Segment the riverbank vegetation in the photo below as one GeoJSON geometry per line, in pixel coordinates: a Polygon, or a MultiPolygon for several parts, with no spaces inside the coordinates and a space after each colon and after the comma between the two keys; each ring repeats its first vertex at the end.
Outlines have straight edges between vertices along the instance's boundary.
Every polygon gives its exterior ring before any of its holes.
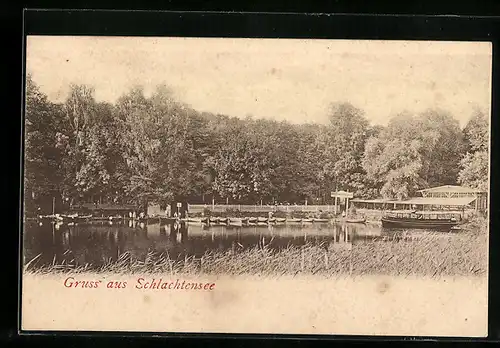
{"type": "Polygon", "coordinates": [[[488,243],[487,224],[485,219],[472,220],[458,232],[445,233],[404,231],[364,240],[356,240],[353,244],[332,242],[319,244],[308,243],[303,246],[291,246],[279,250],[271,248],[269,244],[258,245],[248,248],[235,248],[225,251],[209,250],[199,259],[185,254],[173,259],[167,252],[150,251],[139,256],[129,252],[122,253],[118,259],[108,260],[99,266],[88,264],[83,265],[65,264],[37,265],[37,256],[24,267],[25,272],[38,274],[53,273],[83,273],[146,274],[162,274],[179,275],[183,274],[280,276],[285,275],[317,274],[322,276],[353,275],[431,276],[452,276],[487,275],[488,256],[485,252],[488,243]]]}
{"type": "Polygon", "coordinates": [[[28,213],[40,205],[47,212],[52,210],[53,197],[58,210],[71,203],[104,200],[117,203],[143,204],[148,201],[165,205],[173,199],[184,199],[192,203],[225,202],[247,204],[279,202],[322,204],[330,202],[329,192],[336,190],[349,190],[359,197],[407,198],[423,187],[457,183],[476,188],[486,189],[488,184],[489,134],[488,117],[478,109],[463,130],[454,116],[444,110],[430,109],[420,114],[402,113],[393,117],[386,126],[370,125],[364,111],[348,103],[333,103],[328,113],[328,122],[324,124],[293,124],[249,117],[245,119],[196,111],[175,99],[171,90],[160,85],[151,96],[146,96],[141,87],[134,88],[113,104],[96,101],[91,86],[72,85],[65,102],[53,103],[38,88],[32,77],[28,75],[26,95],[25,142],[25,208],[28,213]]]}

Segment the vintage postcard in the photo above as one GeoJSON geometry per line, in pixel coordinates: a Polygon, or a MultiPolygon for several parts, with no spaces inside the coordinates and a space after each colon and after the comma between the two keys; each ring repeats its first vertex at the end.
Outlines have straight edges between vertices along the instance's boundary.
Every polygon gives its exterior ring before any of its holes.
{"type": "Polygon", "coordinates": [[[28,36],[26,47],[26,82],[24,128],[24,173],[22,303],[22,331],[124,331],[174,333],[233,333],[485,337],[488,333],[488,280],[489,186],[492,46],[486,42],[465,42],[138,37],[28,36]]]}

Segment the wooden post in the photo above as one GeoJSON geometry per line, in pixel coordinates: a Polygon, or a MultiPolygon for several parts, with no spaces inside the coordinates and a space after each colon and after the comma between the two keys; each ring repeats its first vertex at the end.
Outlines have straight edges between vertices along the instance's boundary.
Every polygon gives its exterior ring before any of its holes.
{"type": "Polygon", "coordinates": [[[52,215],[56,214],[55,213],[55,197],[53,197],[52,204],[52,215]]]}
{"type": "Polygon", "coordinates": [[[350,198],[346,197],[346,218],[348,217],[349,209],[349,199],[350,198]]]}
{"type": "Polygon", "coordinates": [[[337,214],[337,196],[335,196],[334,203],[334,213],[336,217],[337,214]]]}

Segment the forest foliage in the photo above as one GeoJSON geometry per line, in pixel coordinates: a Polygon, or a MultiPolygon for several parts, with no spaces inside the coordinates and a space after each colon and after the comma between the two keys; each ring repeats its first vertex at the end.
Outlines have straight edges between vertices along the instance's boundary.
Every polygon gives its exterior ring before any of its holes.
{"type": "Polygon", "coordinates": [[[386,126],[370,125],[364,111],[348,103],[333,103],[328,113],[328,124],[294,124],[266,119],[242,118],[197,111],[175,99],[168,86],[159,86],[148,98],[141,87],[135,87],[112,104],[97,101],[92,86],[72,85],[64,103],[52,103],[28,75],[26,90],[25,138],[25,203],[28,210],[54,197],[67,204],[100,200],[118,203],[142,204],[146,202],[165,204],[175,199],[184,199],[192,203],[222,202],[254,204],[258,202],[325,203],[331,201],[330,192],[337,190],[352,191],[356,197],[372,198],[379,197],[403,199],[412,196],[418,189],[447,184],[458,184],[487,190],[489,154],[489,118],[478,109],[463,130],[453,115],[444,110],[430,109],[419,114],[404,112],[390,119],[386,126]]]}

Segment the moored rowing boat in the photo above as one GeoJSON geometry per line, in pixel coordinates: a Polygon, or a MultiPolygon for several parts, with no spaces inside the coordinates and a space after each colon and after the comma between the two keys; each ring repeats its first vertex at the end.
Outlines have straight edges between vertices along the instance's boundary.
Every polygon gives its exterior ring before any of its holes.
{"type": "Polygon", "coordinates": [[[364,224],[366,221],[366,219],[362,218],[360,219],[346,219],[345,221],[348,223],[357,223],[364,224]]]}

